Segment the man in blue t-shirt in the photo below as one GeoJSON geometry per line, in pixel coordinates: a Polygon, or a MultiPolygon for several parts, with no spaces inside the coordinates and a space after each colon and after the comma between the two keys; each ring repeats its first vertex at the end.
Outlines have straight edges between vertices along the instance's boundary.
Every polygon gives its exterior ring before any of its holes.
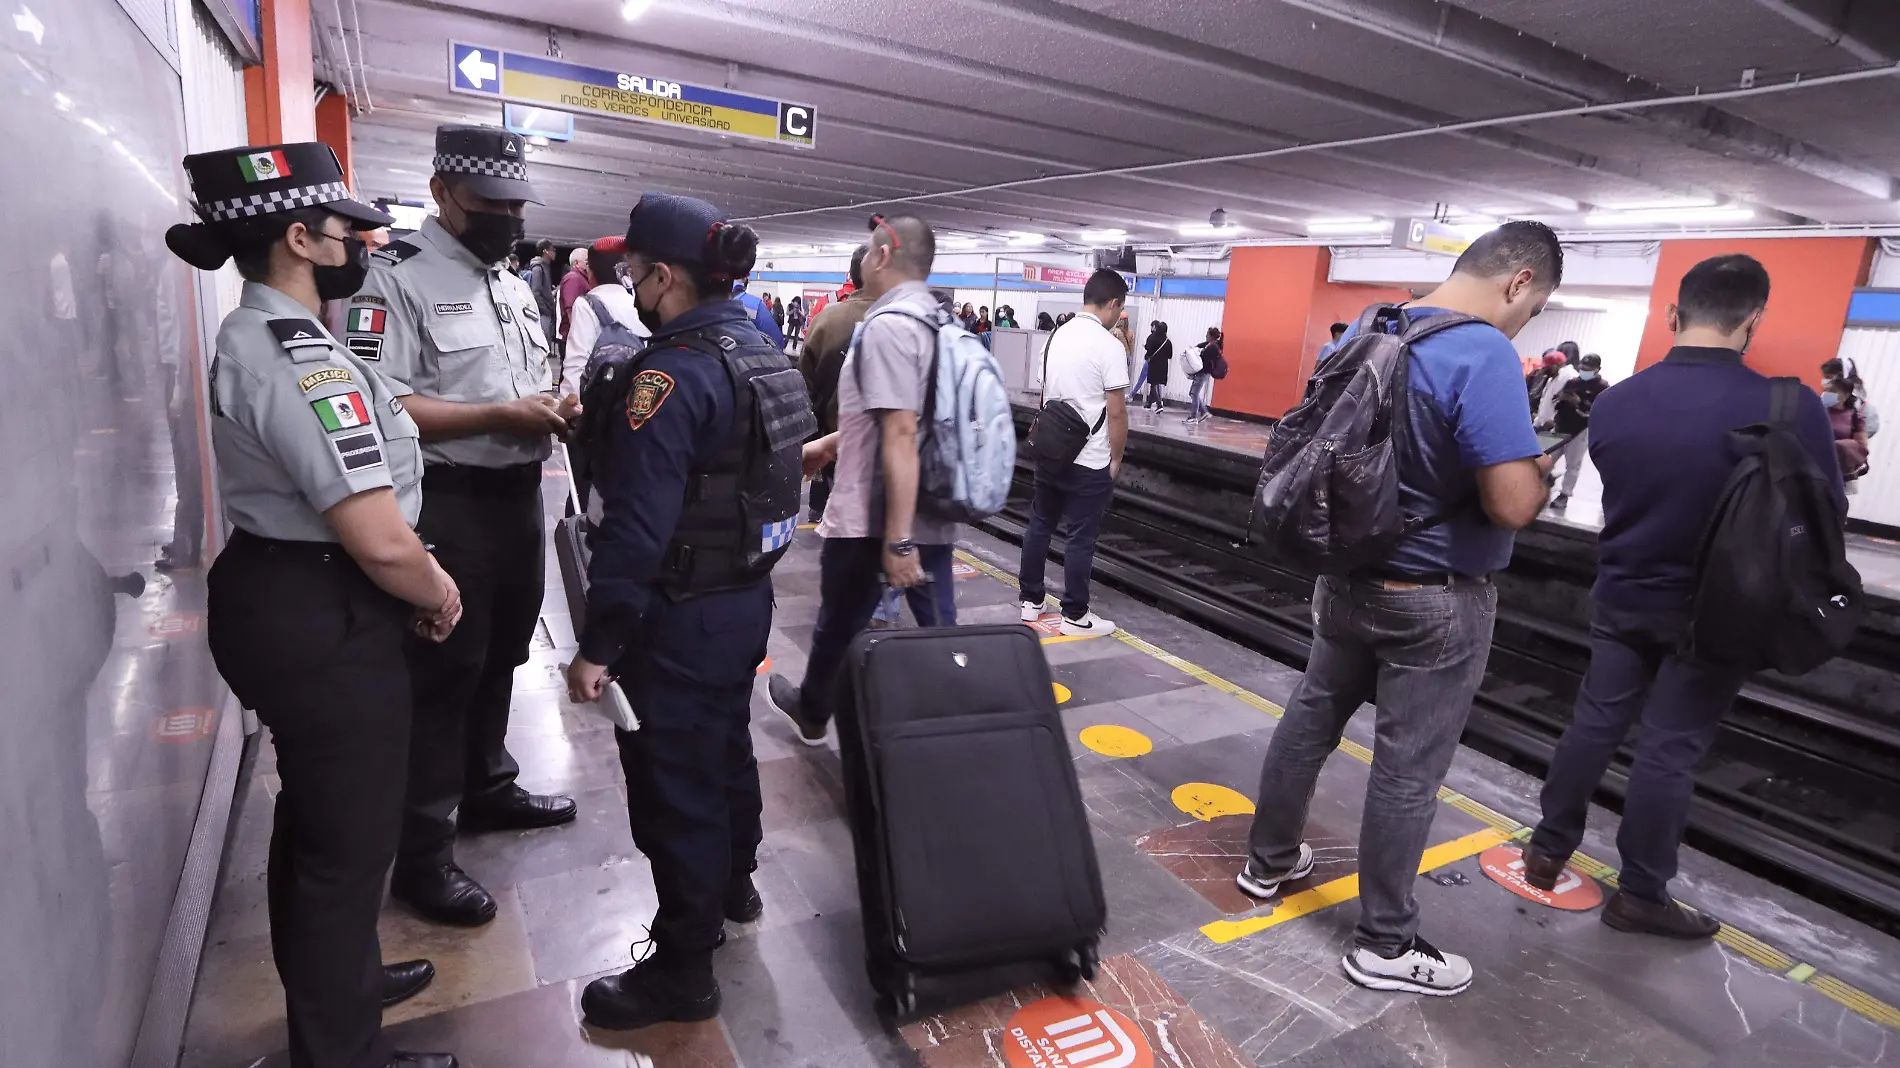
{"type": "Polygon", "coordinates": [[[741,283],[733,298],[747,309],[753,321],[763,334],[779,348],[783,349],[785,342],[782,330],[772,316],[769,301],[746,290],[741,283]]]}
{"type": "Polygon", "coordinates": [[[1448,280],[1407,310],[1413,318],[1461,312],[1482,321],[1448,327],[1410,348],[1407,450],[1399,462],[1402,513],[1437,521],[1401,541],[1385,559],[1357,574],[1319,578],[1313,598],[1314,636],[1308,667],[1276,729],[1264,763],[1248,862],[1236,881],[1243,892],[1264,899],[1313,870],[1313,850],[1301,838],[1317,776],[1354,712],[1368,700],[1377,702],[1377,735],[1359,846],[1362,909],[1354,944],[1342,962],[1348,977],[1369,988],[1446,995],[1461,992],[1473,978],[1468,960],[1436,949],[1418,935],[1418,907],[1411,891],[1434,817],[1437,791],[1447,773],[1488,658],[1498,597],[1489,575],[1509,564],[1515,531],[1532,523],[1547,501],[1549,466],[1533,430],[1513,338],[1540,310],[1562,278],[1562,251],[1555,233],[1539,222],[1510,222],[1481,237],[1458,259],[1448,280]]]}

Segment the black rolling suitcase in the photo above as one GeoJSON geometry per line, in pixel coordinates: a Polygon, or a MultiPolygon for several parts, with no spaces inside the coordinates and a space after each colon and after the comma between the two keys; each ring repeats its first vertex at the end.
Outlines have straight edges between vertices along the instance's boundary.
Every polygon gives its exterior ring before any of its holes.
{"type": "Polygon", "coordinates": [[[1094,976],[1106,909],[1095,852],[1048,666],[1035,632],[1018,625],[867,632],[853,648],[845,681],[840,728],[871,980],[886,1009],[899,1018],[915,1012],[917,979],[1025,962],[1048,961],[1066,983],[1094,976]]]}
{"type": "Polygon", "coordinates": [[[589,521],[581,506],[572,463],[568,459],[564,446],[560,446],[569,474],[570,487],[564,515],[555,522],[552,532],[555,554],[574,631],[578,636],[586,616],[586,595],[589,552],[586,542],[589,521]]]}

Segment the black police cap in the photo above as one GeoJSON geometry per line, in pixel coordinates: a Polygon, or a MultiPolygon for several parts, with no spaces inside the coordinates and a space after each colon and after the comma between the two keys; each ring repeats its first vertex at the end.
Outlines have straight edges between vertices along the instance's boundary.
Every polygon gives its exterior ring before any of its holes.
{"type": "Polygon", "coordinates": [[[521,135],[499,128],[469,125],[444,125],[436,129],[434,167],[436,174],[454,179],[477,195],[494,200],[543,203],[527,177],[526,145],[521,135]]]}
{"type": "Polygon", "coordinates": [[[627,252],[644,254],[648,259],[697,264],[705,258],[708,239],[717,227],[726,221],[724,215],[708,202],[695,198],[666,194],[644,193],[630,212],[628,228],[624,239],[627,252]]]}
{"type": "Polygon", "coordinates": [[[320,207],[349,219],[357,229],[373,229],[391,224],[392,217],[352,198],[343,181],[343,173],[333,150],[321,141],[235,148],[186,156],[183,161],[192,189],[195,212],[207,223],[225,223],[310,207],[320,207]]]}

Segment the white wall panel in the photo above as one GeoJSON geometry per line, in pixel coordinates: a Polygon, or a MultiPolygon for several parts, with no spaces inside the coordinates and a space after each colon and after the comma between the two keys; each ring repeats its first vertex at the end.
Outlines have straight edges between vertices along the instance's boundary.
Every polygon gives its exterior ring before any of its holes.
{"type": "Polygon", "coordinates": [[[1596,353],[1603,358],[1603,373],[1611,382],[1620,381],[1632,374],[1648,311],[1646,305],[1632,301],[1619,303],[1611,310],[1579,309],[1552,306],[1529,323],[1513,342],[1520,354],[1536,356],[1567,340],[1576,342],[1583,353],[1596,353]]]}
{"type": "Polygon", "coordinates": [[[1855,518],[1900,527],[1900,329],[1849,329],[1844,332],[1839,355],[1853,359],[1868,390],[1870,403],[1881,413],[1883,431],[1870,442],[1869,473],[1858,480],[1855,494],[1850,497],[1850,515],[1855,518]]]}
{"type": "Polygon", "coordinates": [[[1893,239],[1883,239],[1880,243],[1871,267],[1868,285],[1881,288],[1900,288],[1900,242],[1893,239]]]}
{"type": "MultiPolygon", "coordinates": [[[[184,91],[186,139],[189,152],[198,153],[245,145],[248,134],[242,65],[215,21],[198,4],[187,4],[191,20],[180,38],[181,72],[184,91]]],[[[219,322],[238,305],[242,282],[233,266],[229,264],[211,275],[213,304],[206,315],[209,332],[204,350],[208,353],[219,322]]]]}

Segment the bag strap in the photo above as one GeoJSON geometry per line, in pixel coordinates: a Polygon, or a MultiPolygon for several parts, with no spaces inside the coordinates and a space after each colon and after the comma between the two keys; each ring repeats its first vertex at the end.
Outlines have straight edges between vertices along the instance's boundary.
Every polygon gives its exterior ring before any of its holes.
{"type": "Polygon", "coordinates": [[[1775,428],[1790,431],[1795,430],[1801,392],[1806,388],[1798,377],[1778,377],[1771,380],[1771,385],[1768,424],[1775,428]]]}
{"type": "Polygon", "coordinates": [[[1408,315],[1405,320],[1406,325],[1399,336],[1404,345],[1410,346],[1432,335],[1451,328],[1468,324],[1485,322],[1478,317],[1461,313],[1450,313],[1439,315],[1434,315],[1414,320],[1408,315]]]}
{"type": "Polygon", "coordinates": [[[590,291],[590,292],[582,296],[596,316],[598,328],[604,330],[608,324],[617,324],[618,320],[610,312],[605,303],[598,295],[590,291]]]}

